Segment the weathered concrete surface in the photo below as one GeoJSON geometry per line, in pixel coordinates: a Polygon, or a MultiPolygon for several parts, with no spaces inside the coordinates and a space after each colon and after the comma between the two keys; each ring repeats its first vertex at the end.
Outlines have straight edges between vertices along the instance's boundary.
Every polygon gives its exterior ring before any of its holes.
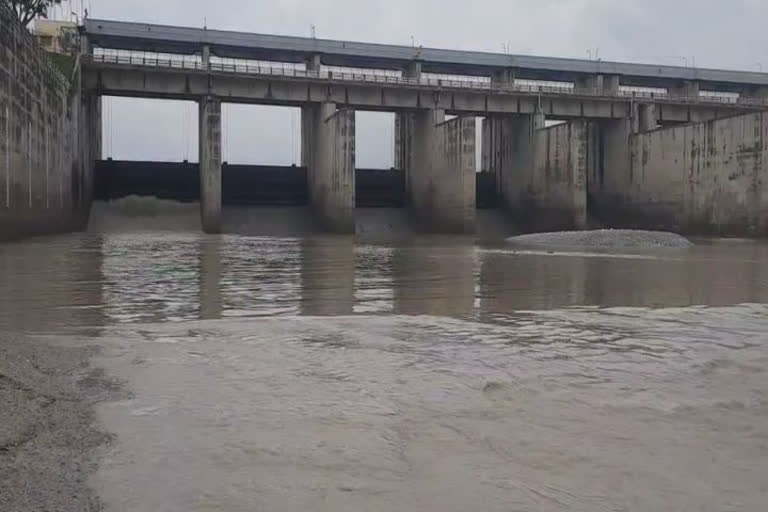
{"type": "Polygon", "coordinates": [[[484,168],[496,176],[498,190],[505,206],[526,230],[574,229],[584,227],[586,223],[586,194],[588,169],[594,165],[594,152],[591,148],[589,124],[585,121],[575,121],[544,129],[543,115],[528,116],[499,116],[487,118],[484,124],[483,159],[484,168]]]}
{"type": "Polygon", "coordinates": [[[207,96],[200,100],[199,109],[199,146],[200,180],[201,214],[203,231],[210,234],[221,233],[222,203],[221,194],[221,171],[222,165],[221,142],[221,102],[218,98],[207,96]]]}
{"type": "MultiPolygon", "coordinates": [[[[415,116],[413,112],[396,112],[394,118],[394,168],[406,171],[412,166],[412,155],[413,133],[415,120],[415,116]]],[[[421,80],[422,74],[421,63],[415,62],[405,68],[402,72],[403,77],[415,80],[421,80]]]]}
{"type": "Polygon", "coordinates": [[[307,109],[311,117],[311,140],[309,145],[310,157],[307,163],[310,204],[320,226],[326,231],[336,233],[355,233],[354,215],[355,199],[355,112],[351,110],[337,110],[334,103],[325,103],[307,109]]]}
{"type": "Polygon", "coordinates": [[[677,232],[744,236],[768,236],[768,154],[768,117],[763,112],[631,135],[625,140],[627,129],[614,131],[614,136],[622,141],[627,140],[625,154],[621,155],[621,145],[616,140],[615,150],[607,153],[613,160],[606,159],[602,186],[590,187],[602,221],[611,225],[673,230],[677,232]]]}
{"type": "Polygon", "coordinates": [[[532,206],[534,224],[549,229],[582,228],[586,226],[587,217],[587,168],[589,164],[588,125],[586,121],[572,121],[535,132],[533,161],[534,168],[528,184],[528,196],[525,202],[532,206]]]}
{"type": "Polygon", "coordinates": [[[414,114],[409,112],[395,113],[394,120],[394,167],[399,170],[407,171],[412,165],[411,157],[413,153],[412,145],[413,141],[413,134],[415,119],[414,114]]]}
{"type": "Polygon", "coordinates": [[[576,91],[580,93],[593,94],[609,95],[617,96],[619,92],[620,78],[618,75],[608,75],[596,74],[594,75],[584,75],[575,80],[574,84],[576,91]]]}
{"type": "Polygon", "coordinates": [[[81,96],[79,67],[75,72],[72,83],[53,67],[34,39],[16,20],[3,4],[0,8],[0,240],[47,233],[83,229],[87,223],[93,184],[93,162],[100,151],[100,104],[97,96],[81,96]]]}
{"type": "Polygon", "coordinates": [[[414,117],[410,158],[411,166],[406,169],[406,188],[409,206],[417,228],[423,231],[439,233],[474,233],[476,192],[475,159],[475,118],[460,118],[445,121],[445,111],[429,109],[417,112],[414,117]]]}
{"type": "MultiPolygon", "coordinates": [[[[442,109],[454,115],[531,114],[540,111],[548,116],[566,119],[584,118],[597,119],[618,119],[629,116],[634,99],[627,97],[600,97],[542,91],[498,90],[472,89],[424,84],[397,84],[372,81],[355,82],[323,78],[237,73],[213,71],[154,68],[138,65],[87,63],[85,77],[85,91],[94,91],[107,95],[169,99],[197,100],[202,95],[211,94],[226,98],[230,102],[304,107],[308,103],[330,102],[350,109],[398,112],[412,111],[428,107],[442,109]]],[[[659,103],[660,118],[668,122],[688,122],[693,120],[717,118],[757,108],[743,104],[719,104],[705,103],[693,104],[681,99],[681,103],[659,103]]]]}

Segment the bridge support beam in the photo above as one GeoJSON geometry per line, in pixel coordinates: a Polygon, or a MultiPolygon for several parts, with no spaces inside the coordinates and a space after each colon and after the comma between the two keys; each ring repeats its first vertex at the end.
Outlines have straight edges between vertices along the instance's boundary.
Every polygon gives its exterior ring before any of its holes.
{"type": "Polygon", "coordinates": [[[355,230],[354,210],[355,204],[355,112],[351,110],[337,110],[335,103],[323,103],[305,107],[306,119],[302,121],[302,126],[307,126],[309,136],[304,163],[308,169],[308,177],[310,204],[322,229],[334,233],[354,234],[355,230]]]}
{"type": "Polygon", "coordinates": [[[204,232],[210,234],[221,233],[222,211],[221,186],[222,160],[221,147],[221,102],[219,98],[207,96],[200,100],[199,107],[199,151],[200,173],[200,198],[202,227],[204,232]]]}
{"type": "Polygon", "coordinates": [[[406,158],[411,163],[406,172],[406,184],[408,200],[415,222],[419,229],[431,232],[461,234],[474,232],[476,211],[475,140],[475,117],[459,117],[445,122],[444,110],[428,109],[414,114],[413,129],[410,145],[410,154],[406,158]]]}

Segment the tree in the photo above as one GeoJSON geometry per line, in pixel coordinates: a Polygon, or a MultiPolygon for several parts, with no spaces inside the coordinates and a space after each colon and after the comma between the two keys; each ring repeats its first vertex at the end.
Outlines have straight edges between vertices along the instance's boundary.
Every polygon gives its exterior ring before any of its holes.
{"type": "Polygon", "coordinates": [[[48,18],[49,7],[60,4],[62,0],[1,0],[5,3],[15,12],[20,22],[25,26],[38,17],[48,18]]]}

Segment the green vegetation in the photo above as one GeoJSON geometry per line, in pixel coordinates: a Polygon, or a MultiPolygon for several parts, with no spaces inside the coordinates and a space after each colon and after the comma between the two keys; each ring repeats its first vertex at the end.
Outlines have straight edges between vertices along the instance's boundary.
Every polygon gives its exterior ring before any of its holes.
{"type": "Polygon", "coordinates": [[[69,80],[71,79],[76,60],[73,56],[55,53],[49,53],[48,56],[56,69],[57,69],[69,80]]]}
{"type": "Polygon", "coordinates": [[[37,17],[47,18],[49,7],[60,4],[62,0],[0,0],[11,8],[16,14],[22,25],[26,26],[37,17]]]}

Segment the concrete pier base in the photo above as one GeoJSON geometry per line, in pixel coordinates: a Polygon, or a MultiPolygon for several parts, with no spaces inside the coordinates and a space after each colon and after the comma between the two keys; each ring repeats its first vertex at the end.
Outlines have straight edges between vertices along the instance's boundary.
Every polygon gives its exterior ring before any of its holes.
{"type": "Polygon", "coordinates": [[[587,170],[591,157],[590,153],[588,123],[582,119],[538,130],[535,135],[534,169],[528,188],[529,200],[534,209],[534,226],[549,230],[564,229],[584,229],[587,224],[587,170]]]}
{"type": "Polygon", "coordinates": [[[445,122],[445,112],[441,110],[425,110],[414,114],[410,160],[411,164],[406,173],[406,185],[408,200],[416,226],[421,230],[431,232],[461,234],[474,232],[476,207],[475,144],[475,121],[473,117],[457,118],[445,122]]]}
{"type": "Polygon", "coordinates": [[[220,99],[208,96],[201,99],[199,107],[199,144],[201,212],[202,228],[205,233],[213,234],[220,233],[222,227],[221,174],[222,161],[221,146],[221,104],[220,99]]]}
{"type": "Polygon", "coordinates": [[[355,204],[355,112],[351,110],[337,110],[335,103],[323,103],[303,109],[306,119],[302,121],[302,126],[306,126],[307,139],[303,164],[307,166],[310,203],[319,225],[324,231],[335,233],[346,233],[351,234],[355,232],[354,210],[355,204]]]}
{"type": "Polygon", "coordinates": [[[488,118],[484,124],[484,161],[488,171],[496,176],[498,191],[505,206],[524,230],[580,229],[586,226],[586,205],[587,171],[596,156],[589,143],[591,139],[588,123],[577,121],[545,128],[543,116],[535,115],[499,116],[488,118]]]}

